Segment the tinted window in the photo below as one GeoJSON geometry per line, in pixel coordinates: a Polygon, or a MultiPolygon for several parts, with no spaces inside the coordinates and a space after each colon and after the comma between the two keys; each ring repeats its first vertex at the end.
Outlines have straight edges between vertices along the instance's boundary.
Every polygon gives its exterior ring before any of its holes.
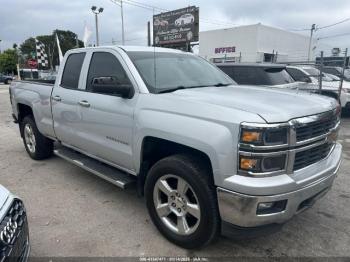
{"type": "Polygon", "coordinates": [[[299,70],[294,68],[288,68],[286,69],[288,73],[292,76],[295,81],[306,81],[304,80],[308,78],[308,76],[306,74],[299,70]]]}
{"type": "Polygon", "coordinates": [[[67,88],[73,89],[77,89],[78,87],[79,79],[81,70],[85,55],[85,53],[78,53],[74,54],[71,54],[67,59],[63,73],[61,82],[61,86],[67,88]]]}
{"type": "Polygon", "coordinates": [[[131,84],[127,75],[122,66],[118,60],[113,54],[105,52],[95,52],[92,57],[88,74],[87,83],[86,89],[89,91],[93,91],[92,84],[94,78],[99,77],[114,77],[119,85],[129,85],[131,84]]]}
{"type": "Polygon", "coordinates": [[[147,52],[127,52],[151,93],[157,93],[176,88],[197,88],[216,85],[231,85],[235,83],[215,66],[203,59],[197,56],[185,53],[147,52]]]}
{"type": "Polygon", "coordinates": [[[268,68],[251,66],[237,66],[231,67],[225,66],[219,67],[226,73],[235,81],[239,84],[246,85],[278,85],[295,82],[294,81],[291,76],[286,72],[285,68],[268,68]]]}
{"type": "Polygon", "coordinates": [[[323,72],[324,72],[338,76],[340,75],[339,71],[337,69],[333,68],[323,68],[323,72]]]}

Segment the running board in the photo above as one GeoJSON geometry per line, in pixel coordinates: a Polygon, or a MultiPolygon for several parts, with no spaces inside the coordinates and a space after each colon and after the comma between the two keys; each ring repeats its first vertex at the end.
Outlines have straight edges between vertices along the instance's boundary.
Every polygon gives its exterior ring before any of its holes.
{"type": "Polygon", "coordinates": [[[66,147],[60,146],[54,149],[54,154],[72,163],[73,164],[78,166],[85,170],[90,172],[111,183],[119,187],[124,189],[135,183],[136,178],[128,174],[123,172],[116,168],[110,166],[92,158],[84,155],[66,147]]]}

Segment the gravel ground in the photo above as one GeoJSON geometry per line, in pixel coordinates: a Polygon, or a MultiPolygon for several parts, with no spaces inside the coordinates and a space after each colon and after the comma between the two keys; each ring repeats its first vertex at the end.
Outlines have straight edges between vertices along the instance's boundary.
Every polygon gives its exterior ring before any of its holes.
{"type": "Polygon", "coordinates": [[[221,237],[217,242],[201,250],[189,251],[180,248],[170,243],[161,236],[151,222],[142,198],[138,198],[134,189],[124,191],[57,157],[42,161],[32,161],[26,153],[19,134],[18,126],[12,122],[7,85],[0,85],[0,183],[24,199],[28,211],[31,243],[31,257],[65,257],[88,256],[94,257],[129,256],[135,257],[144,256],[196,256],[203,257],[242,256],[246,257],[301,256],[333,256],[350,257],[350,134],[350,117],[343,117],[340,139],[344,147],[343,162],[332,190],[312,208],[299,215],[285,225],[279,233],[255,239],[236,241],[221,237]]]}

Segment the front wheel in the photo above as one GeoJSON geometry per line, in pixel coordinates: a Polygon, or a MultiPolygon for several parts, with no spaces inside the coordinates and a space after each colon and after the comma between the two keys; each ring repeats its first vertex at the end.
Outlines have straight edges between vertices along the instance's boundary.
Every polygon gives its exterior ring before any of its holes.
{"type": "Polygon", "coordinates": [[[209,243],[217,236],[220,228],[220,223],[216,197],[216,192],[210,178],[210,172],[200,160],[184,155],[175,155],[163,159],[156,163],[151,169],[147,177],[145,187],[146,202],[149,213],[153,222],[160,232],[170,241],[182,247],[190,249],[200,247],[209,243]]]}

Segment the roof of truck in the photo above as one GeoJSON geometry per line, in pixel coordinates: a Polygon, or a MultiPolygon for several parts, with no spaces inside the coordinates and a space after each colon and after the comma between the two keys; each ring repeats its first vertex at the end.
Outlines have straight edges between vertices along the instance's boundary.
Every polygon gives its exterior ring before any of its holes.
{"type": "Polygon", "coordinates": [[[175,49],[158,47],[140,46],[132,46],[114,45],[107,45],[105,46],[92,47],[80,48],[81,49],[94,49],[96,50],[106,48],[111,48],[115,49],[118,48],[122,49],[127,52],[139,51],[142,52],[158,52],[177,53],[184,53],[183,51],[175,49]]]}

